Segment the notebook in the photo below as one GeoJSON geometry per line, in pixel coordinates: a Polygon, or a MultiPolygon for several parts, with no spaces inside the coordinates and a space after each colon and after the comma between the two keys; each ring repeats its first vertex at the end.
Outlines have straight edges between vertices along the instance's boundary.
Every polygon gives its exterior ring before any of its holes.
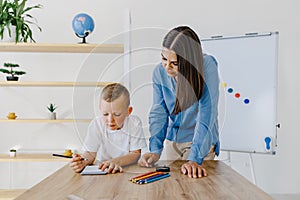
{"type": "Polygon", "coordinates": [[[86,166],[82,172],[81,171],[81,175],[103,175],[107,174],[107,171],[105,170],[103,171],[99,169],[99,165],[93,165],[89,166],[86,166]]]}

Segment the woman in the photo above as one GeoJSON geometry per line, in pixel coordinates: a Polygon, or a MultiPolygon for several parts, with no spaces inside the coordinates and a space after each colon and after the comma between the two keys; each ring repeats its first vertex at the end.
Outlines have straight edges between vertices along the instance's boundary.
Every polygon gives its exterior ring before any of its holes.
{"type": "Polygon", "coordinates": [[[162,55],[162,62],[155,67],[153,74],[153,104],[150,113],[149,120],[151,136],[149,142],[150,152],[143,155],[139,162],[140,166],[150,167],[159,160],[166,139],[166,147],[171,146],[180,158],[188,161],[181,166],[182,173],[187,175],[192,178],[207,176],[206,170],[202,166],[203,159],[213,159],[215,155],[219,154],[218,110],[219,86],[219,80],[216,60],[211,56],[202,53],[201,43],[196,33],[190,28],[186,26],[181,26],[171,30],[165,37],[163,41],[162,55]]]}

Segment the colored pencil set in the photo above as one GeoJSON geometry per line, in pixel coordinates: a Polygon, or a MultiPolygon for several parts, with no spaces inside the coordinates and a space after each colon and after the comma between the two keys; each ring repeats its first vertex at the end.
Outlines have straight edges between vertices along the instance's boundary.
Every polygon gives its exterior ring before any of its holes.
{"type": "Polygon", "coordinates": [[[170,174],[169,173],[153,171],[151,172],[147,172],[149,173],[142,174],[138,176],[131,178],[130,181],[137,184],[145,184],[160,180],[166,178],[170,176],[170,174]]]}

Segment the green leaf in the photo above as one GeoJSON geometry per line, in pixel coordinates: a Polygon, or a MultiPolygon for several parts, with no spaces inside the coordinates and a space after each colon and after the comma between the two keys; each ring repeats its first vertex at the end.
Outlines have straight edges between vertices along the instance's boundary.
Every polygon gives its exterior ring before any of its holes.
{"type": "Polygon", "coordinates": [[[11,74],[12,76],[17,75],[22,75],[27,73],[23,71],[17,71],[12,69],[20,66],[18,65],[20,64],[10,63],[4,63],[3,66],[7,68],[10,68],[10,70],[3,68],[0,69],[0,72],[8,74],[11,74]]]}
{"type": "Polygon", "coordinates": [[[10,74],[10,71],[6,69],[1,68],[0,71],[0,72],[8,74],[10,74]]]}
{"type": "Polygon", "coordinates": [[[14,75],[22,75],[27,73],[23,71],[14,71],[14,75]]]}
{"type": "Polygon", "coordinates": [[[31,15],[27,12],[29,12],[34,9],[41,9],[43,5],[39,4],[32,6],[28,6],[26,7],[27,0],[1,0],[0,7],[0,38],[3,39],[4,32],[4,28],[5,28],[9,29],[7,30],[10,36],[11,36],[11,27],[15,26],[16,33],[15,38],[14,37],[16,43],[22,41],[26,42],[29,40],[32,42],[34,42],[32,31],[29,25],[33,25],[37,27],[39,31],[42,31],[41,27],[40,27],[36,24],[37,20],[31,15]]]}
{"type": "Polygon", "coordinates": [[[54,112],[56,110],[57,106],[56,107],[53,103],[49,103],[51,104],[47,107],[50,112],[54,112]]]}
{"type": "Polygon", "coordinates": [[[4,63],[4,67],[19,67],[19,64],[9,63],[4,63]]]}

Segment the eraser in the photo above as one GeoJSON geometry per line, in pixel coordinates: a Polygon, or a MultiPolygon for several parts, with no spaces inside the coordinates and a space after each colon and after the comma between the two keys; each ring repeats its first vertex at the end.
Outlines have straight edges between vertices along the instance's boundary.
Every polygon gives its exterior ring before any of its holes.
{"type": "Polygon", "coordinates": [[[157,168],[156,166],[156,171],[159,172],[170,172],[170,168],[166,166],[158,166],[157,168]]]}

